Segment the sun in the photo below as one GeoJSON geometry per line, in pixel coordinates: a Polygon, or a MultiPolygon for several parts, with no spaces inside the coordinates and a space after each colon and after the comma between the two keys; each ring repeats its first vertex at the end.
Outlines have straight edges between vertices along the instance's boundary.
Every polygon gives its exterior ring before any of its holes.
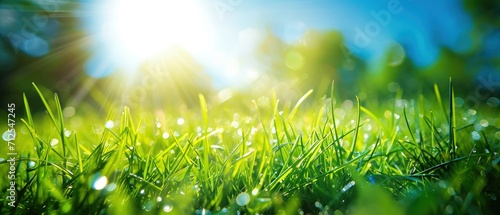
{"type": "Polygon", "coordinates": [[[196,52],[205,49],[209,43],[211,29],[208,16],[204,7],[198,0],[184,0],[180,1],[164,0],[146,0],[142,1],[130,0],[112,0],[104,5],[103,16],[100,21],[102,38],[109,53],[117,59],[123,64],[137,63],[153,56],[172,47],[179,47],[192,52],[196,52]]]}

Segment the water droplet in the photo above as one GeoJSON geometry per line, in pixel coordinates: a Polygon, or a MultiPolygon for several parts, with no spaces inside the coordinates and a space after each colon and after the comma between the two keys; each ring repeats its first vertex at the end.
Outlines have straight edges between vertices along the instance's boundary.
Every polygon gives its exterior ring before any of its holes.
{"type": "Polygon", "coordinates": [[[223,147],[219,145],[214,145],[216,144],[210,146],[210,147],[215,150],[217,149],[220,150],[224,150],[224,147],[223,147]]]}
{"type": "Polygon", "coordinates": [[[57,145],[59,142],[59,140],[54,138],[54,140],[53,138],[50,142],[50,145],[53,147],[57,146],[57,145]]]}
{"type": "Polygon", "coordinates": [[[10,141],[15,140],[16,134],[15,130],[8,130],[4,132],[2,136],[2,139],[6,141],[10,141]]]}
{"type": "Polygon", "coordinates": [[[353,105],[353,101],[349,100],[345,100],[342,105],[344,109],[348,110],[352,109],[354,104],[353,105]]]}
{"type": "Polygon", "coordinates": [[[250,201],[250,197],[248,193],[242,192],[244,193],[240,193],[236,198],[236,202],[239,206],[243,206],[247,205],[250,201]]]}
{"type": "Polygon", "coordinates": [[[65,130],[64,133],[65,137],[69,137],[72,133],[71,131],[67,130],[65,130]]]}
{"type": "Polygon", "coordinates": [[[372,125],[370,124],[366,124],[363,126],[365,131],[371,131],[372,129],[372,125]]]}
{"type": "Polygon", "coordinates": [[[158,121],[156,121],[156,126],[157,128],[161,128],[162,124],[158,121]]]}
{"type": "Polygon", "coordinates": [[[36,162],[34,161],[28,161],[28,166],[29,168],[33,168],[36,167],[36,162]]]}
{"type": "Polygon", "coordinates": [[[384,117],[386,118],[390,118],[392,116],[392,112],[390,110],[386,110],[384,113],[384,117]]]}
{"type": "Polygon", "coordinates": [[[164,132],[162,135],[163,139],[168,139],[170,136],[171,135],[167,132],[164,132]]]}
{"type": "Polygon", "coordinates": [[[500,104],[500,99],[495,97],[491,97],[487,100],[487,104],[491,107],[498,107],[500,104]]]}
{"type": "Polygon", "coordinates": [[[239,123],[236,121],[232,121],[231,124],[232,127],[237,128],[239,127],[239,123]]]}
{"type": "Polygon", "coordinates": [[[480,121],[480,125],[483,127],[488,127],[489,126],[489,122],[485,119],[483,119],[480,121]]]}
{"type": "Polygon", "coordinates": [[[143,189],[141,189],[139,194],[142,195],[146,194],[145,193],[145,190],[143,189]]]}
{"type": "Polygon", "coordinates": [[[401,118],[400,117],[400,115],[396,114],[394,114],[394,117],[397,119],[401,118]]]}
{"type": "Polygon", "coordinates": [[[318,201],[317,201],[314,203],[315,207],[320,208],[320,209],[323,208],[322,204],[318,201]]]}
{"type": "Polygon", "coordinates": [[[397,43],[395,43],[395,44],[392,48],[391,53],[392,51],[392,55],[390,58],[389,66],[390,66],[394,67],[399,65],[402,64],[402,63],[406,57],[406,53],[404,48],[401,44],[397,43]]]}
{"type": "Polygon", "coordinates": [[[106,187],[108,181],[106,177],[107,176],[99,176],[101,177],[97,177],[97,179],[93,181],[92,186],[93,189],[97,190],[101,190],[105,187],[106,187]]]}
{"type": "Polygon", "coordinates": [[[158,196],[156,200],[157,202],[161,202],[162,201],[162,197],[158,196]]]}
{"type": "Polygon", "coordinates": [[[117,186],[115,183],[113,183],[109,184],[108,186],[106,186],[105,190],[106,188],[106,191],[110,192],[115,190],[117,186]]]}
{"type": "Polygon", "coordinates": [[[114,126],[115,125],[113,121],[110,120],[105,123],[105,127],[108,129],[112,129],[114,126]]]}
{"type": "Polygon", "coordinates": [[[0,162],[3,162],[5,159],[4,158],[0,158],[0,162]]]}
{"type": "Polygon", "coordinates": [[[458,107],[462,107],[465,103],[464,99],[460,97],[455,97],[455,106],[458,107]]]}
{"type": "Polygon", "coordinates": [[[167,213],[172,211],[173,210],[173,206],[170,204],[165,204],[163,208],[163,211],[167,212],[167,213]]]}
{"type": "Polygon", "coordinates": [[[341,192],[343,193],[347,191],[355,185],[355,181],[352,181],[350,182],[342,188],[341,192]]]}
{"type": "Polygon", "coordinates": [[[479,140],[481,138],[479,132],[475,131],[473,131],[472,134],[472,138],[475,140],[479,140]]]}
{"type": "Polygon", "coordinates": [[[469,116],[470,115],[476,115],[477,111],[473,109],[468,109],[469,116]]]}
{"type": "Polygon", "coordinates": [[[375,184],[376,181],[374,176],[372,175],[371,174],[368,178],[368,182],[371,184],[375,184]]]}
{"type": "Polygon", "coordinates": [[[182,118],[178,118],[177,120],[177,124],[179,125],[183,125],[185,122],[186,121],[182,118]]]}
{"type": "Polygon", "coordinates": [[[256,196],[258,194],[259,190],[258,188],[254,188],[252,191],[252,195],[256,196]]]}

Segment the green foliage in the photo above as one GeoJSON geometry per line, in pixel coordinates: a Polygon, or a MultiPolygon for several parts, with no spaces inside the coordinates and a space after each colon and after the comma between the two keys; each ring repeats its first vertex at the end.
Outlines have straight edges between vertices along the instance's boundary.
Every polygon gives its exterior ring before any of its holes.
{"type": "MultiPolygon", "coordinates": [[[[24,97],[26,115],[18,129],[19,157],[17,161],[17,208],[12,208],[4,201],[0,209],[2,213],[31,214],[214,214],[257,213],[294,214],[300,213],[357,214],[493,214],[500,188],[497,182],[500,178],[498,127],[488,126],[479,129],[468,118],[475,118],[493,122],[497,116],[493,113],[456,108],[453,86],[450,81],[448,105],[444,96],[436,85],[435,90],[436,98],[404,99],[401,90],[377,106],[366,106],[359,99],[342,101],[336,99],[332,84],[330,95],[311,99],[312,90],[296,101],[280,101],[274,93],[238,106],[230,101],[218,103],[199,95],[200,107],[167,112],[160,110],[132,110],[127,107],[109,107],[105,117],[88,107],[73,116],[65,116],[57,94],[51,100],[40,88],[34,86],[45,108],[45,114],[33,114],[28,99],[24,97]]],[[[6,178],[1,178],[2,195],[6,197],[6,178]]],[[[0,163],[0,171],[6,171],[8,163],[4,159],[0,163]]]]}

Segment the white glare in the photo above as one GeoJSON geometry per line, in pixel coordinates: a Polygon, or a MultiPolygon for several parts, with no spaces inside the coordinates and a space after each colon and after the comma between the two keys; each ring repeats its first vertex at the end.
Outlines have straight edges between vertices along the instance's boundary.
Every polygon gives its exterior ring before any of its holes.
{"type": "Polygon", "coordinates": [[[114,44],[110,47],[114,53],[118,55],[122,64],[133,64],[146,59],[165,50],[174,46],[180,46],[193,52],[192,48],[201,49],[205,48],[209,37],[209,27],[206,16],[199,1],[193,0],[174,1],[154,0],[137,1],[129,0],[111,0],[104,8],[109,13],[104,18],[102,29],[104,40],[114,44]]]}

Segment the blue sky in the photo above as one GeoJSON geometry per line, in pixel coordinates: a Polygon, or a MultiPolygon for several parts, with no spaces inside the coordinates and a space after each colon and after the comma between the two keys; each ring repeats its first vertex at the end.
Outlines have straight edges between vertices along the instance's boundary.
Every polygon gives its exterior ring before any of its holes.
{"type": "Polygon", "coordinates": [[[472,25],[472,21],[462,6],[461,1],[451,0],[430,1],[426,0],[375,0],[371,1],[353,0],[348,1],[342,0],[299,0],[293,1],[277,0],[273,1],[253,0],[241,0],[239,4],[235,4],[230,12],[225,12],[223,19],[219,20],[224,27],[233,29],[233,35],[229,34],[228,38],[223,41],[229,41],[231,36],[237,35],[237,31],[247,28],[254,28],[261,29],[271,25],[274,32],[286,41],[291,42],[300,38],[304,30],[309,29],[325,30],[334,29],[341,31],[345,38],[347,47],[357,55],[371,63],[379,62],[382,56],[393,42],[398,42],[404,47],[408,55],[417,66],[425,67],[430,65],[437,59],[440,46],[445,46],[457,52],[464,52],[470,50],[471,44],[469,35],[472,25]],[[359,41],[361,37],[368,41],[366,46],[359,46],[359,41]]]}

